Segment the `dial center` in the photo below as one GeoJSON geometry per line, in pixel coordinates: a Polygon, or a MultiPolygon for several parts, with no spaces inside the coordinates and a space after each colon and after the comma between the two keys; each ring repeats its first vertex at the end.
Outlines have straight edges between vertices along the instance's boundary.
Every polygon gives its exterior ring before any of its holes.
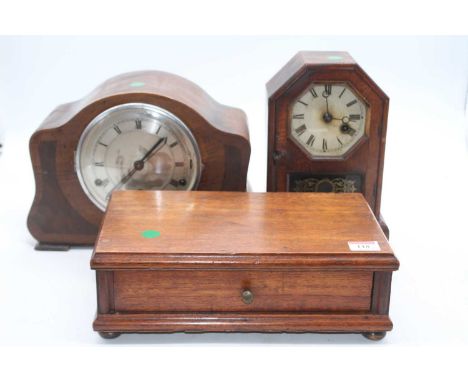
{"type": "Polygon", "coordinates": [[[135,170],[140,171],[144,168],[144,161],[140,160],[138,160],[134,162],[134,166],[135,170]]]}
{"type": "Polygon", "coordinates": [[[325,123],[330,123],[333,119],[333,118],[332,114],[327,111],[327,112],[324,113],[322,118],[325,123]]]}

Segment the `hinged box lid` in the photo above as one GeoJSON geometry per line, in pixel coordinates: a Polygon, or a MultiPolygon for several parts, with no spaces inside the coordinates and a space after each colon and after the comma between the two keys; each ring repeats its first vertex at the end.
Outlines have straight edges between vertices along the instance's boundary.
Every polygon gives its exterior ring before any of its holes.
{"type": "Polygon", "coordinates": [[[131,269],[256,268],[302,268],[396,270],[399,264],[370,208],[361,194],[277,193],[148,191],[119,191],[113,193],[106,212],[91,261],[92,269],[131,269]]]}

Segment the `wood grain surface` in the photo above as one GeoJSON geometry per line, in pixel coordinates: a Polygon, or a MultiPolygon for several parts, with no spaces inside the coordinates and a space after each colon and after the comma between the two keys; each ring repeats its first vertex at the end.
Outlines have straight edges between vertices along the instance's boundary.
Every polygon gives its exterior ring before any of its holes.
{"type": "Polygon", "coordinates": [[[315,271],[304,272],[290,271],[252,271],[180,270],[178,271],[119,271],[114,273],[115,310],[122,313],[129,312],[224,312],[261,311],[300,311],[304,312],[333,311],[359,311],[364,312],[369,311],[373,272],[368,271],[352,272],[331,271],[327,272],[315,271]],[[246,305],[241,296],[243,290],[250,290],[254,297],[253,301],[246,305]]]}
{"type": "Polygon", "coordinates": [[[321,66],[329,67],[332,62],[328,57],[333,56],[339,56],[343,58],[339,61],[339,65],[356,65],[355,61],[349,53],[341,51],[300,51],[292,57],[266,84],[267,92],[269,97],[277,93],[280,93],[286,89],[289,83],[301,76],[308,65],[320,67],[321,66]]]}
{"type": "Polygon", "coordinates": [[[287,313],[247,313],[223,313],[211,314],[203,313],[193,314],[189,313],[173,314],[111,314],[99,315],[93,323],[94,330],[104,332],[132,333],[137,332],[141,333],[150,332],[257,332],[302,332],[353,333],[388,331],[392,329],[393,325],[388,316],[368,314],[309,314],[287,313]]]}
{"type": "Polygon", "coordinates": [[[194,192],[182,193],[171,191],[126,191],[113,194],[105,217],[91,263],[94,269],[145,268],[152,265],[156,266],[178,268],[210,265],[229,268],[253,266],[258,268],[262,266],[335,267],[341,269],[348,267],[367,269],[397,269],[398,263],[379,225],[361,194],[270,193],[194,192]],[[354,252],[349,249],[348,241],[378,241],[381,250],[376,252],[354,252]],[[144,239],[141,234],[146,230],[157,230],[161,235],[154,239],[144,239]]]}

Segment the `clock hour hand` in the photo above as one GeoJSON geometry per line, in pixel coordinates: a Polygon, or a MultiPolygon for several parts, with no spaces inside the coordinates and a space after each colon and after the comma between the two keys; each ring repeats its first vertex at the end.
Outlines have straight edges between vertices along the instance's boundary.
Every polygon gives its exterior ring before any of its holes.
{"type": "Polygon", "coordinates": [[[137,166],[137,162],[138,162],[144,163],[150,156],[157,152],[157,148],[159,150],[167,141],[167,137],[163,137],[158,140],[139,161],[136,161],[134,164],[136,168],[137,166]]]}

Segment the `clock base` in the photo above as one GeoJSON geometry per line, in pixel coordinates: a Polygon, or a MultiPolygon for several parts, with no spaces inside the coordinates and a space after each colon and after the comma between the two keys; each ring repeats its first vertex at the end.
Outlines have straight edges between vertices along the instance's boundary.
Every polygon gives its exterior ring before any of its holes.
{"type": "Polygon", "coordinates": [[[67,251],[70,249],[70,245],[62,244],[55,244],[38,242],[37,243],[34,248],[38,251],[67,251]]]}
{"type": "Polygon", "coordinates": [[[383,338],[388,330],[392,330],[392,324],[388,316],[373,314],[324,313],[316,314],[309,313],[271,312],[247,312],[241,313],[233,312],[227,313],[140,313],[98,314],[93,324],[94,330],[98,331],[100,336],[107,339],[115,338],[124,333],[174,333],[178,332],[193,333],[242,333],[256,332],[273,333],[360,333],[365,337],[371,340],[378,340],[383,338]],[[376,330],[371,332],[361,332],[364,330],[376,330]]]}

